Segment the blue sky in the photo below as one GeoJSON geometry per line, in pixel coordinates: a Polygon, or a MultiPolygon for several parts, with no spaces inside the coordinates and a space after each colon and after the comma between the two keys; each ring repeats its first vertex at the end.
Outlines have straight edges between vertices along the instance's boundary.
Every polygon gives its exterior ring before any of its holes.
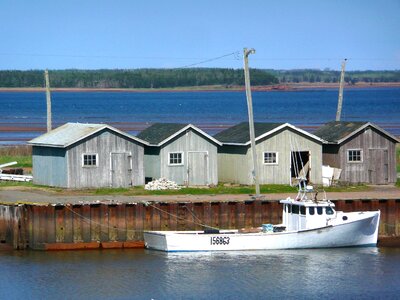
{"type": "Polygon", "coordinates": [[[256,48],[256,54],[250,56],[250,66],[256,68],[290,69],[297,68],[339,69],[342,58],[349,58],[346,70],[367,70],[400,69],[400,0],[341,0],[292,1],[288,0],[140,0],[34,0],[0,0],[0,35],[2,40],[0,51],[0,69],[63,69],[67,68],[88,69],[175,68],[195,64],[199,67],[218,67],[241,68],[243,47],[256,48]]]}

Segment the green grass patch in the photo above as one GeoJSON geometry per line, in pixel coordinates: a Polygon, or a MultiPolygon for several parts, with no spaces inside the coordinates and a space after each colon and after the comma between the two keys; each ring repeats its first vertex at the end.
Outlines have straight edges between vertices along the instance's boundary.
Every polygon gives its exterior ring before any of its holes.
{"type": "Polygon", "coordinates": [[[18,164],[7,167],[9,168],[27,168],[32,167],[32,156],[24,156],[16,155],[18,156],[6,155],[1,155],[0,158],[0,164],[3,164],[16,161],[18,164]]]}

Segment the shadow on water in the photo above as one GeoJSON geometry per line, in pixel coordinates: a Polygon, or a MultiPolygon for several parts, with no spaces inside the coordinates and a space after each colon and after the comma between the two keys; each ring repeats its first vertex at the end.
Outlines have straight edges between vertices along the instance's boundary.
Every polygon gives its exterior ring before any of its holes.
{"type": "Polygon", "coordinates": [[[249,299],[272,298],[320,298],[329,299],[338,298],[393,297],[400,292],[399,282],[400,272],[400,248],[353,248],[306,250],[224,252],[169,253],[144,250],[121,250],[42,252],[31,251],[0,252],[0,265],[2,269],[0,273],[0,299],[21,298],[91,298],[148,299],[187,298],[206,299],[223,298],[236,299],[245,297],[249,299]]]}

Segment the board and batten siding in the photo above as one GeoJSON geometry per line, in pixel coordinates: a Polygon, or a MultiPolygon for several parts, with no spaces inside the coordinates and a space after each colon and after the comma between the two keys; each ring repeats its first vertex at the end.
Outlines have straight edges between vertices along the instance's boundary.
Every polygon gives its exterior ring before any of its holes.
{"type": "MultiPolygon", "coordinates": [[[[173,181],[181,185],[187,184],[189,176],[188,171],[189,166],[189,172],[198,172],[201,176],[205,175],[204,185],[217,184],[218,182],[218,175],[217,171],[218,167],[217,158],[217,145],[213,142],[202,135],[191,129],[186,130],[188,131],[182,133],[165,144],[161,146],[159,157],[160,163],[160,177],[163,177],[173,181]],[[169,165],[169,152],[183,152],[183,165],[169,165]],[[204,153],[207,157],[206,161],[201,159],[199,160],[191,160],[194,165],[188,166],[188,155],[195,155],[198,154],[204,153]]],[[[192,185],[190,181],[188,185],[192,185]]]]}
{"type": "Polygon", "coordinates": [[[144,153],[144,167],[145,177],[148,178],[154,179],[158,179],[161,177],[160,156],[160,148],[155,146],[145,146],[144,153]]]}
{"type": "Polygon", "coordinates": [[[39,146],[33,146],[32,148],[33,184],[43,185],[63,187],[68,187],[67,172],[67,168],[66,151],[65,149],[49,147],[39,146]]]}
{"type": "MultiPolygon", "coordinates": [[[[104,130],[92,136],[71,146],[67,151],[68,167],[68,186],[72,188],[103,187],[109,187],[113,186],[113,182],[121,182],[118,178],[113,180],[112,176],[122,176],[117,172],[113,175],[111,168],[111,157],[113,153],[117,154],[121,154],[125,153],[128,160],[127,163],[131,163],[132,169],[129,168],[128,178],[126,181],[128,186],[131,185],[135,186],[144,184],[144,168],[143,164],[144,150],[143,145],[135,141],[128,139],[123,136],[108,130],[104,130]],[[98,159],[97,166],[93,167],[83,167],[82,158],[84,154],[98,154],[98,159]]],[[[126,173],[121,175],[126,176],[126,173]]]]}
{"type": "MultiPolygon", "coordinates": [[[[290,129],[285,129],[256,142],[258,174],[260,184],[290,184],[291,164],[291,151],[306,151],[310,153],[311,166],[310,173],[310,179],[312,183],[317,184],[322,183],[322,143],[315,141],[304,135],[298,133],[290,129]],[[264,164],[264,152],[278,152],[278,164],[264,164]]],[[[254,184],[252,173],[253,162],[252,154],[250,146],[232,146],[224,145],[221,149],[219,155],[219,173],[221,182],[227,182],[243,184],[254,184]]]]}
{"type": "Polygon", "coordinates": [[[338,154],[342,170],[341,181],[353,183],[371,183],[376,184],[395,183],[397,178],[396,167],[396,145],[393,141],[377,131],[373,128],[369,127],[364,131],[356,135],[341,145],[340,149],[338,154]],[[362,150],[362,162],[348,162],[348,150],[362,150]],[[384,158],[376,153],[387,151],[384,158]],[[383,172],[383,168],[387,168],[387,171],[383,172]]]}

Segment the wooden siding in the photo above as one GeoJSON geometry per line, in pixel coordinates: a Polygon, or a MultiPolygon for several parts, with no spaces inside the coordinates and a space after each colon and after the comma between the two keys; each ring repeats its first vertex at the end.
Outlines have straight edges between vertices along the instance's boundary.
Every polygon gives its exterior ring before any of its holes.
{"type": "Polygon", "coordinates": [[[340,164],[339,153],[340,148],[339,145],[325,144],[324,144],[322,148],[323,154],[323,165],[327,165],[331,167],[337,168],[341,168],[340,164]]]}
{"type": "Polygon", "coordinates": [[[353,137],[341,145],[338,155],[340,161],[340,165],[342,169],[341,181],[353,183],[366,183],[379,184],[392,183],[396,182],[396,145],[393,141],[372,128],[367,128],[366,130],[353,137]],[[347,155],[348,150],[358,150],[356,149],[362,150],[363,162],[348,162],[347,155]],[[372,150],[387,151],[386,158],[384,158],[375,151],[372,150]],[[385,172],[381,171],[385,168],[387,168],[385,172]]]}
{"type": "Polygon", "coordinates": [[[64,187],[68,187],[67,174],[67,169],[66,150],[58,148],[33,146],[32,149],[33,183],[35,184],[53,186],[64,187]]]}
{"type": "MultiPolygon", "coordinates": [[[[205,184],[218,184],[218,176],[217,171],[218,167],[217,160],[217,145],[191,129],[189,129],[161,147],[159,156],[160,166],[160,177],[164,177],[177,183],[182,185],[188,183],[188,157],[190,152],[197,153],[202,152],[208,154],[208,165],[205,165],[204,160],[191,160],[195,164],[190,167],[189,172],[203,171],[206,170],[207,176],[205,184]],[[169,152],[183,152],[183,165],[169,165],[169,152]]],[[[195,181],[193,184],[199,184],[199,181],[195,181]]]]}
{"type": "MultiPolygon", "coordinates": [[[[259,180],[260,184],[290,184],[290,179],[291,151],[309,151],[311,162],[310,179],[312,183],[318,184],[322,183],[322,144],[313,140],[290,129],[285,129],[256,143],[256,148],[257,152],[259,180]],[[278,152],[278,164],[274,165],[268,165],[264,164],[263,152],[278,152]]],[[[243,184],[253,184],[252,171],[253,160],[250,146],[224,146],[220,148],[219,157],[219,174],[221,182],[229,182],[243,184]]]]}
{"type": "Polygon", "coordinates": [[[248,184],[252,182],[251,171],[252,162],[249,162],[247,155],[249,147],[245,146],[236,146],[224,145],[219,148],[218,159],[218,173],[219,181],[222,182],[248,184]]]}
{"type": "Polygon", "coordinates": [[[145,146],[144,153],[144,169],[145,177],[148,178],[157,179],[161,177],[160,153],[160,149],[159,147],[149,146],[145,146]]]}
{"type": "MultiPolygon", "coordinates": [[[[128,139],[121,135],[115,133],[108,130],[105,130],[78,143],[69,148],[67,152],[68,162],[68,187],[75,188],[104,187],[108,187],[112,186],[113,179],[111,171],[111,153],[128,153],[130,157],[130,161],[132,168],[129,176],[128,185],[144,185],[144,170],[143,165],[144,149],[142,145],[134,141],[128,139]],[[95,167],[82,167],[82,156],[86,153],[98,155],[98,165],[95,167]]],[[[114,182],[123,182],[118,180],[114,180],[114,182]]]]}

